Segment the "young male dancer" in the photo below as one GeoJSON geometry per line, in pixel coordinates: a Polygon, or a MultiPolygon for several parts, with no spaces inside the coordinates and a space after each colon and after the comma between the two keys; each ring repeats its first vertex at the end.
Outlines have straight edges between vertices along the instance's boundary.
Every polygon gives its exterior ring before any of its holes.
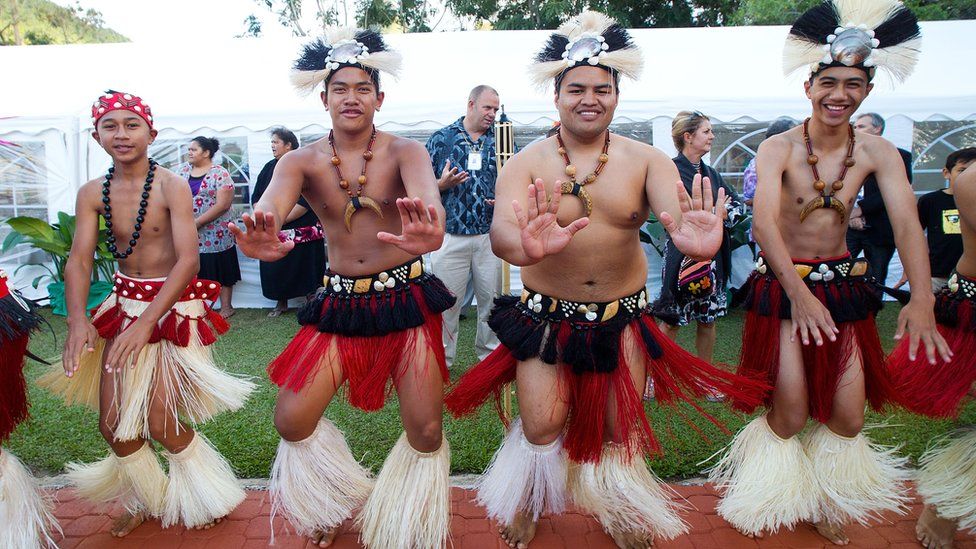
{"type": "Polygon", "coordinates": [[[715,203],[722,209],[724,189],[714,201],[709,185],[696,178],[689,198],[672,161],[660,150],[609,132],[609,126],[619,99],[619,76],[636,78],[642,66],[641,53],[621,26],[600,13],[585,12],[559,28],[536,59],[532,74],[541,87],[553,86],[561,125],[556,136],[531,145],[507,163],[499,178],[491,238],[494,254],[522,268],[523,295],[498,298],[489,323],[502,345],[461,379],[448,398],[448,408],[457,415],[470,413],[513,380],[518,384],[520,415],[481,481],[477,499],[502,526],[501,535],[511,546],[526,547],[534,536],[536,520],[544,513],[562,513],[569,498],[596,516],[620,548],[647,547],[655,537],[672,538],[686,530],[670,497],[646,466],[644,454],[661,452],[644,412],[641,395],[647,376],[653,377],[659,402],[689,401],[716,392],[745,398],[763,386],[725,373],[690,355],[660,333],[648,308],[647,263],[639,244],[638,230],[653,209],[682,253],[697,258],[711,258],[721,246],[723,212],[713,213],[715,203]]]}
{"type": "Polygon", "coordinates": [[[293,71],[293,84],[307,93],[324,84],[320,97],[333,122],[329,137],[294,151],[280,159],[267,191],[243,221],[246,231],[232,227],[243,253],[267,262],[283,257],[292,245],[278,241],[279,224],[302,195],[317,215],[329,241],[329,269],[319,295],[298,314],[302,329],[268,368],[271,380],[280,387],[274,423],[282,438],[272,472],[271,485],[274,512],[284,513],[299,532],[323,548],[333,542],[338,526],[366,501],[358,520],[364,545],[377,548],[435,548],[445,545],[449,529],[449,448],[442,432],[443,387],[448,378],[442,341],[442,314],[455,300],[438,279],[424,270],[421,255],[439,248],[444,236],[444,213],[426,149],[420,143],[376,130],[373,117],[386,98],[380,88],[380,71],[396,74],[400,58],[375,31],[340,29],[306,46],[293,71]],[[391,380],[399,397],[400,413],[405,431],[389,455],[375,483],[353,457],[340,431],[323,414],[339,388],[347,379],[350,404],[369,412],[382,408],[391,380]]]}
{"type": "MultiPolygon", "coordinates": [[[[38,327],[42,320],[31,301],[23,299],[11,285],[6,273],[0,269],[0,444],[7,440],[17,426],[28,418],[27,384],[23,372],[30,333],[38,327]]],[[[0,448],[0,547],[15,549],[36,549],[42,547],[56,547],[51,531],[59,528],[53,515],[50,502],[41,492],[30,472],[11,452],[0,448]]]]}
{"type": "Polygon", "coordinates": [[[113,536],[125,536],[148,517],[160,518],[164,527],[176,524],[206,529],[233,510],[246,497],[230,466],[205,437],[183,422],[201,423],[221,412],[241,408],[254,384],[221,371],[214,363],[210,347],[229,325],[206,304],[218,297],[219,284],[195,278],[198,267],[197,242],[188,183],[149,159],[146,151],[156,136],[151,108],[141,98],[124,92],[108,91],[92,105],[93,137],[112,158],[113,165],[104,176],[87,182],[79,190],[76,206],[77,230],[65,271],[69,331],[63,353],[63,369],[44,376],[40,383],[63,396],[67,404],[83,403],[99,411],[99,430],[112,449],[107,458],[90,465],[69,464],[67,476],[82,496],[99,502],[120,499],[127,509],[112,527],[113,536]],[[120,263],[112,292],[88,319],[85,309],[99,228],[99,216],[104,216],[109,250],[120,263]],[[161,467],[151,441],[159,442],[169,463],[168,477],[161,467]]]}
{"type": "MultiPolygon", "coordinates": [[[[762,395],[769,411],[751,422],[734,439],[727,454],[711,472],[711,477],[725,493],[717,512],[750,538],[804,521],[815,522],[818,532],[836,545],[849,542],[842,526],[854,521],[864,524],[884,511],[902,509],[906,500],[904,460],[868,440],[863,433],[865,400],[878,409],[895,397],[895,388],[885,369],[885,358],[873,319],[882,299],[864,261],[851,258],[845,243],[846,222],[863,180],[874,173],[891,217],[902,220],[895,227],[895,240],[913,288],[928,288],[929,274],[925,244],[898,149],[881,137],[854,132],[849,120],[872,89],[871,81],[880,67],[899,80],[909,76],[917,56],[919,29],[914,15],[897,0],[834,0],[810,9],[797,20],[787,37],[784,66],[791,72],[802,67],[811,71],[804,87],[813,111],[804,124],[762,142],[757,159],[758,182],[754,205],[754,235],[764,251],[747,286],[745,323],[739,373],[769,382],[774,388],[762,395]],[[797,437],[810,416],[818,422],[800,441],[797,437]]],[[[910,335],[909,353],[914,357],[921,340],[927,360],[952,354],[935,328],[931,292],[915,292],[899,316],[896,338],[910,335]]],[[[755,405],[736,402],[736,406],[751,413],[755,405]]]]}
{"type": "MultiPolygon", "coordinates": [[[[952,362],[937,360],[934,365],[918,358],[911,360],[907,342],[902,342],[889,358],[898,388],[898,402],[913,412],[935,417],[956,417],[966,396],[976,396],[976,260],[976,163],[951,179],[951,190],[955,197],[958,211],[958,228],[962,239],[963,253],[949,277],[946,285],[936,297],[935,312],[940,331],[953,353],[952,362]]],[[[926,504],[916,528],[918,538],[927,549],[946,549],[952,546],[957,528],[976,533],[976,426],[959,427],[954,435],[925,453],[920,460],[922,466],[918,480],[918,491],[926,504]]]]}

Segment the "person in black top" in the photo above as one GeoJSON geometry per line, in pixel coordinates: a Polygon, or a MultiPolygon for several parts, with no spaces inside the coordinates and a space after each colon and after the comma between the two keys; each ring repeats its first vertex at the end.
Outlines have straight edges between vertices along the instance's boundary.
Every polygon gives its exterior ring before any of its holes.
{"type": "MultiPolygon", "coordinates": [[[[871,274],[883,285],[887,277],[888,267],[895,250],[894,234],[876,178],[873,174],[866,178],[863,185],[863,197],[859,199],[851,214],[847,236],[847,245],[852,257],[857,258],[862,251],[869,263],[871,274]]],[[[879,136],[883,134],[885,126],[885,120],[876,113],[866,113],[857,117],[854,124],[855,130],[879,136]]],[[[898,148],[904,164],[909,183],[912,184],[911,152],[898,148]]]]}
{"type": "MultiPolygon", "coordinates": [[[[302,196],[288,215],[282,228],[283,237],[295,241],[295,247],[281,260],[274,262],[260,261],[260,270],[262,293],[266,298],[276,300],[278,304],[267,316],[274,318],[288,310],[288,299],[307,296],[321,286],[326,264],[326,256],[323,233],[316,216],[302,196]]],[[[272,128],[272,152],[275,157],[264,166],[257,179],[252,196],[252,204],[257,203],[267,188],[279,159],[286,153],[299,147],[298,140],[294,133],[283,127],[272,128]]]]}
{"type": "MultiPolygon", "coordinates": [[[[944,288],[951,273],[963,252],[963,247],[958,211],[953,191],[954,180],[976,160],[976,148],[971,147],[958,150],[950,154],[947,158],[943,174],[949,183],[946,188],[928,193],[918,199],[918,212],[920,221],[926,232],[929,251],[930,266],[932,273],[932,291],[937,294],[944,288]]],[[[908,279],[903,275],[897,286],[903,285],[908,279]]]]}

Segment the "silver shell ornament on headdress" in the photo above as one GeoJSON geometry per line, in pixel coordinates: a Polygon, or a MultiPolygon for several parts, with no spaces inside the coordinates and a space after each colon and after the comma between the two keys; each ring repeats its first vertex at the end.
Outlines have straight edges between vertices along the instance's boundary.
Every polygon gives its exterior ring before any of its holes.
{"type": "Polygon", "coordinates": [[[584,62],[594,66],[599,64],[600,57],[606,53],[609,49],[604,37],[595,33],[583,33],[583,34],[567,43],[563,56],[566,60],[568,68],[584,62]]]}
{"type": "Polygon", "coordinates": [[[861,65],[868,67],[874,66],[871,56],[875,48],[879,47],[879,41],[874,38],[874,31],[860,27],[838,27],[833,35],[828,35],[826,39],[828,43],[825,47],[827,52],[821,63],[828,64],[836,61],[850,67],[861,65]]]}
{"type": "Polygon", "coordinates": [[[335,43],[326,59],[326,66],[334,71],[344,64],[360,64],[361,61],[369,56],[368,47],[362,43],[352,39],[347,39],[335,43]]]}
{"type": "Polygon", "coordinates": [[[314,90],[318,85],[327,80],[332,72],[347,66],[359,67],[369,72],[376,71],[384,72],[396,77],[399,71],[402,59],[400,54],[388,48],[381,34],[374,30],[365,29],[339,28],[328,30],[323,37],[304,45],[301,54],[292,67],[291,80],[296,89],[307,94],[314,90]]]}

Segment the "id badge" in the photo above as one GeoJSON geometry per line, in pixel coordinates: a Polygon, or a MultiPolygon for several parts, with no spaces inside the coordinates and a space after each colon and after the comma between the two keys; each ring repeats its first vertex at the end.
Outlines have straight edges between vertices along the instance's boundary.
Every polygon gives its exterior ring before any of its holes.
{"type": "Polygon", "coordinates": [[[467,171],[477,171],[481,169],[482,165],[482,154],[480,151],[476,152],[473,151],[468,153],[467,171]]]}

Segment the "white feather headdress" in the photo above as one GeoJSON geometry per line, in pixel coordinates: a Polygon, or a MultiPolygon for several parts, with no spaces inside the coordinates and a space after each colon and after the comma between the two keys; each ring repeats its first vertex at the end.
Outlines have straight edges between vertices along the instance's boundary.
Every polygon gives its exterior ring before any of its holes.
{"type": "Polygon", "coordinates": [[[643,56],[627,31],[615,21],[602,13],[591,11],[585,11],[564,23],[549,38],[545,46],[536,56],[529,68],[529,74],[534,84],[543,90],[569,69],[578,66],[602,66],[635,80],[639,78],[643,65],[643,56]]]}
{"type": "Polygon", "coordinates": [[[842,66],[863,68],[872,78],[878,68],[887,71],[894,81],[903,82],[912,72],[917,62],[920,50],[921,36],[916,16],[899,0],[827,0],[806,12],[793,24],[785,44],[783,59],[784,71],[789,74],[806,67],[812,75],[825,67],[842,66]]]}
{"type": "Polygon", "coordinates": [[[306,94],[311,93],[318,85],[327,80],[332,72],[346,66],[360,67],[368,72],[381,71],[397,77],[403,59],[400,54],[388,48],[381,34],[369,29],[337,28],[326,31],[325,36],[305,45],[299,58],[295,61],[291,74],[291,81],[297,90],[306,94]]]}

